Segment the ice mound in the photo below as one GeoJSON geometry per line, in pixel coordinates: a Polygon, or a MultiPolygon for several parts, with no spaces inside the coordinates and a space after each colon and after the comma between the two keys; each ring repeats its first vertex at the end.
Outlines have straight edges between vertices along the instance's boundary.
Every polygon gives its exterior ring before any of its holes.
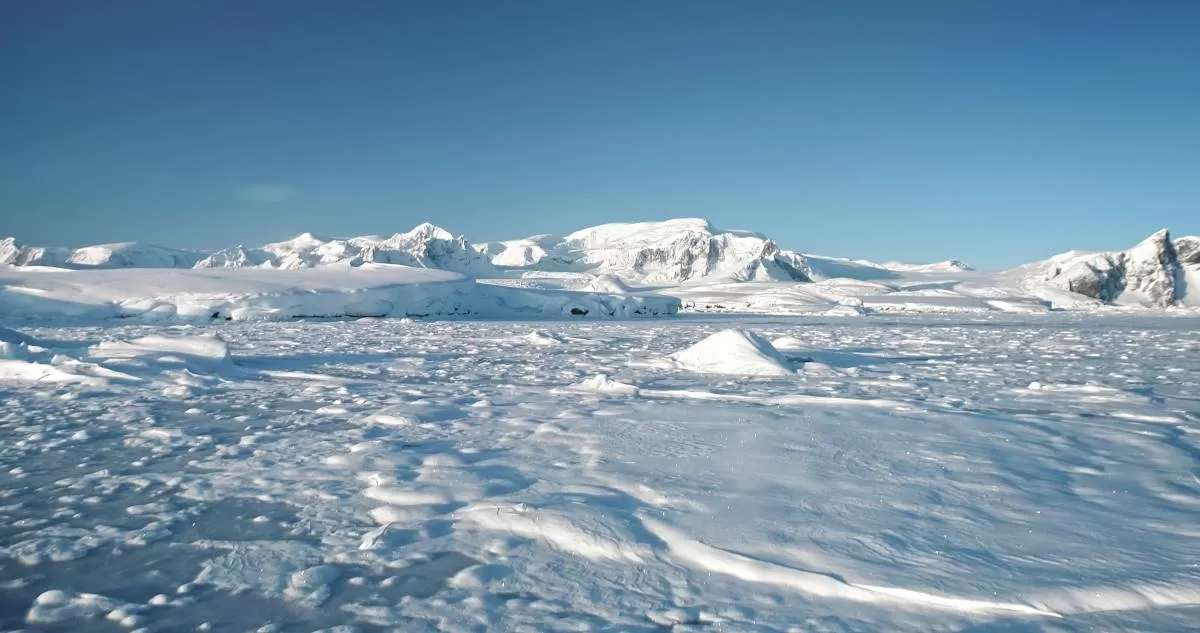
{"type": "Polygon", "coordinates": [[[788,361],[767,339],[755,333],[740,329],[729,329],[715,333],[686,349],[670,356],[677,366],[687,370],[699,373],[763,376],[778,376],[793,375],[794,371],[788,365],[788,361]]]}

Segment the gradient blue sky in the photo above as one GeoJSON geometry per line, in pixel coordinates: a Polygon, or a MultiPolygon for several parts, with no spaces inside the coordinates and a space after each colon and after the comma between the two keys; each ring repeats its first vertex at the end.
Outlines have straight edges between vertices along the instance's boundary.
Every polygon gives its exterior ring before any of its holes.
{"type": "Polygon", "coordinates": [[[701,216],[720,226],[763,231],[789,249],[841,256],[919,261],[960,258],[981,267],[1002,267],[1072,248],[1122,248],[1165,226],[1178,235],[1200,233],[1200,1],[999,1],[494,1],[50,0],[0,3],[0,231],[28,244],[69,245],[130,239],[191,248],[263,243],[309,231],[340,236],[396,232],[427,219],[477,241],[570,230],[604,222],[701,216]]]}

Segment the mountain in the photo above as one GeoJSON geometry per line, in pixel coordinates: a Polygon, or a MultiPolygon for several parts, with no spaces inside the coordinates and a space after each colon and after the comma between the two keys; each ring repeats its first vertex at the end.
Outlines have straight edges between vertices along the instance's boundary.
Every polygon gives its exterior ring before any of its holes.
{"type": "Polygon", "coordinates": [[[396,233],[390,237],[374,236],[363,236],[346,239],[332,239],[304,233],[290,240],[268,244],[258,248],[237,247],[216,252],[198,263],[197,268],[226,268],[259,267],[290,269],[307,268],[323,264],[346,263],[352,265],[367,263],[383,263],[449,270],[477,276],[495,272],[491,263],[462,237],[456,237],[444,229],[425,222],[406,233],[396,233]]]}
{"type": "Polygon", "coordinates": [[[238,246],[209,253],[195,252],[137,243],[106,244],[79,248],[37,247],[22,246],[12,237],[0,240],[0,265],[23,266],[47,266],[63,268],[264,268],[295,269],[327,264],[387,263],[454,271],[476,276],[490,274],[496,271],[486,256],[480,254],[462,237],[456,237],[442,228],[426,223],[406,233],[398,233],[390,237],[366,236],[344,239],[332,239],[304,233],[290,240],[253,247],[238,246]]]}
{"type": "Polygon", "coordinates": [[[12,237],[0,240],[0,265],[47,266],[66,268],[116,268],[127,267],[150,268],[190,268],[204,257],[202,253],[133,242],[95,245],[75,249],[55,247],[38,247],[22,246],[12,237]]]}
{"type": "Polygon", "coordinates": [[[1092,298],[1110,304],[1168,307],[1178,305],[1200,305],[1200,293],[1188,289],[1200,287],[1200,238],[1188,236],[1173,241],[1167,229],[1161,229],[1130,249],[1110,252],[1093,252],[1071,251],[1015,269],[1028,286],[1042,284],[1092,298]]]}
{"type": "Polygon", "coordinates": [[[561,272],[583,272],[614,275],[634,279],[643,284],[688,282],[704,278],[722,279],[734,281],[811,281],[810,271],[803,255],[779,249],[775,242],[760,234],[744,231],[718,230],[704,219],[675,219],[659,222],[623,223],[607,224],[580,230],[561,238],[547,235],[490,244],[481,251],[492,255],[492,264],[502,267],[561,272]]]}
{"type": "Polygon", "coordinates": [[[750,231],[717,229],[705,220],[684,218],[655,222],[603,224],[560,236],[543,234],[521,239],[475,245],[429,222],[390,236],[363,236],[339,239],[304,233],[289,240],[254,247],[238,246],[213,252],[196,252],[135,243],[120,243],[74,248],[21,246],[14,238],[0,239],[0,265],[70,268],[242,268],[297,269],[327,265],[396,264],[458,272],[497,284],[533,288],[557,288],[621,294],[640,293],[654,288],[683,297],[697,306],[715,310],[774,310],[780,312],[850,306],[860,311],[993,310],[1087,309],[1101,304],[1154,307],[1199,306],[1200,270],[1200,237],[1172,238],[1164,228],[1128,250],[1105,252],[1072,251],[1006,271],[979,273],[957,259],[928,264],[886,263],[811,255],[780,249],[773,239],[750,231]]]}

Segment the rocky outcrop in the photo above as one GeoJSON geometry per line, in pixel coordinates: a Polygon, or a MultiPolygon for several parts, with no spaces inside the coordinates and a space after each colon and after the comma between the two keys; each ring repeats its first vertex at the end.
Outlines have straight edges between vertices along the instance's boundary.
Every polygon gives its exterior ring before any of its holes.
{"type": "Polygon", "coordinates": [[[1090,253],[1070,252],[1057,256],[1038,266],[1040,281],[1107,303],[1118,303],[1160,307],[1167,307],[1183,303],[1187,293],[1185,279],[1188,268],[1200,262],[1200,238],[1186,237],[1173,242],[1167,229],[1155,233],[1134,247],[1124,251],[1090,253]]]}
{"type": "Polygon", "coordinates": [[[1186,266],[1200,266],[1200,237],[1186,236],[1176,240],[1174,244],[1177,256],[1181,265],[1186,266]]]}

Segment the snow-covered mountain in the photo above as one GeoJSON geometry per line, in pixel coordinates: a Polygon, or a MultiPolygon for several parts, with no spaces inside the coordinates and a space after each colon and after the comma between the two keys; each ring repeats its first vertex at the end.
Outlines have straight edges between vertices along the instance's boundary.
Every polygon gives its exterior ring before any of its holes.
{"type": "Polygon", "coordinates": [[[0,265],[25,266],[47,266],[63,268],[269,268],[290,269],[307,268],[323,264],[386,263],[449,270],[477,276],[495,272],[492,264],[462,237],[456,237],[440,227],[425,223],[405,233],[398,233],[389,237],[365,236],[346,239],[332,239],[304,233],[290,240],[253,247],[239,246],[209,253],[181,250],[136,243],[107,244],[74,249],[66,248],[21,246],[12,237],[0,241],[0,265]]]}
{"type": "Polygon", "coordinates": [[[461,236],[456,237],[446,230],[429,223],[424,223],[405,233],[397,233],[389,237],[375,236],[363,236],[346,239],[328,239],[306,232],[290,240],[249,249],[241,246],[216,252],[195,265],[199,268],[215,268],[264,267],[290,269],[314,267],[322,264],[345,263],[356,265],[363,263],[383,263],[449,270],[477,276],[494,272],[491,263],[461,236]]]}
{"type": "Polygon", "coordinates": [[[498,266],[534,270],[610,274],[647,284],[688,282],[703,278],[743,281],[811,281],[810,269],[803,255],[779,249],[775,242],[758,233],[716,229],[705,220],[688,218],[654,222],[607,224],[580,230],[561,238],[547,235],[490,244],[482,250],[492,256],[492,263],[498,266]]]}
{"type": "Polygon", "coordinates": [[[150,268],[185,268],[193,266],[206,255],[196,252],[131,242],[95,245],[75,249],[56,247],[42,247],[22,246],[10,237],[0,240],[0,265],[37,266],[48,266],[66,268],[116,268],[127,267],[150,268]]]}
{"type": "Polygon", "coordinates": [[[1173,241],[1167,229],[1161,229],[1130,249],[1112,252],[1094,252],[1072,251],[1014,269],[1027,286],[1047,285],[1098,300],[1104,303],[1156,307],[1167,307],[1177,305],[1200,305],[1200,293],[1193,289],[1200,288],[1200,237],[1184,237],[1173,241]]]}
{"type": "Polygon", "coordinates": [[[1200,237],[1172,238],[1164,229],[1130,249],[1112,252],[1072,251],[1000,273],[977,272],[957,259],[930,264],[885,263],[805,254],[780,248],[774,240],[755,232],[717,229],[705,220],[684,218],[657,222],[617,223],[586,228],[563,236],[546,235],[475,245],[431,223],[389,236],[365,236],[337,239],[304,233],[292,239],[255,247],[238,246],[213,252],[196,252],[135,243],[108,244],[74,249],[22,246],[12,238],[0,240],[0,265],[69,268],[243,268],[298,269],[333,264],[357,266],[368,262],[454,271],[502,285],[629,294],[660,288],[696,304],[717,310],[758,309],[768,304],[775,310],[794,313],[801,304],[871,311],[900,310],[1087,308],[1101,304],[1155,307],[1200,306],[1200,248],[1200,237]]]}

